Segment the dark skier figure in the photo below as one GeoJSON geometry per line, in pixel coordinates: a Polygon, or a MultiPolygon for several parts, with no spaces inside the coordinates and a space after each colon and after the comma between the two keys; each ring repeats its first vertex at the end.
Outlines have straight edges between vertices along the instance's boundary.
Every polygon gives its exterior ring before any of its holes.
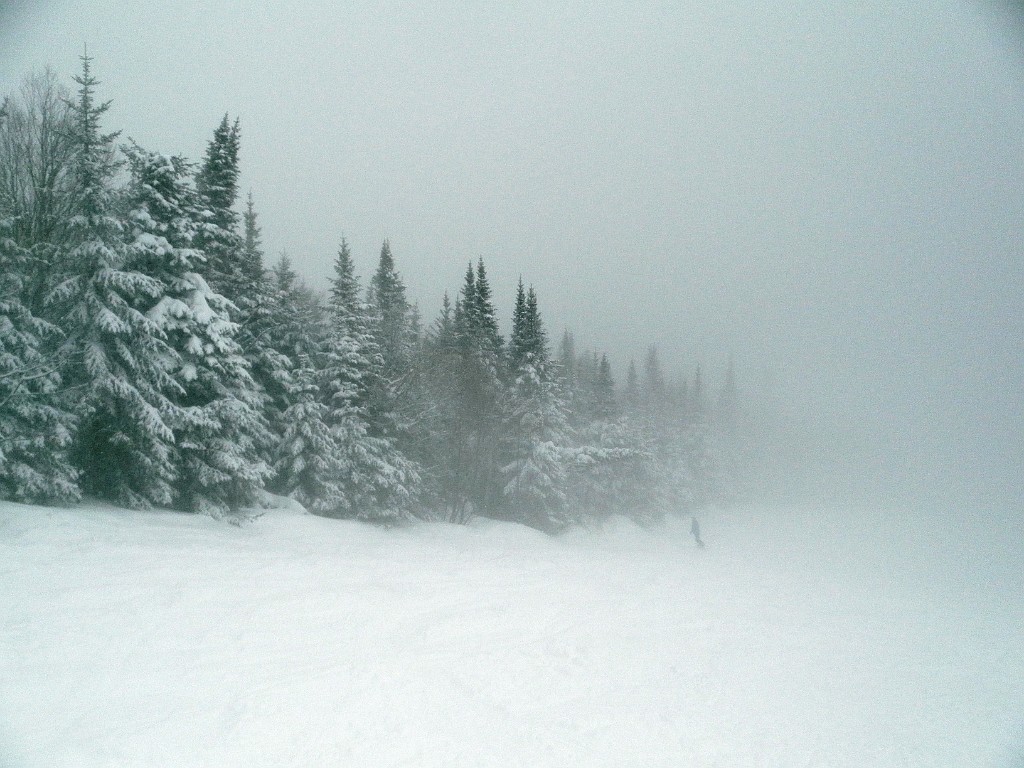
{"type": "Polygon", "coordinates": [[[700,527],[697,519],[693,516],[691,526],[691,534],[693,535],[698,548],[704,548],[705,546],[700,534],[700,527]]]}

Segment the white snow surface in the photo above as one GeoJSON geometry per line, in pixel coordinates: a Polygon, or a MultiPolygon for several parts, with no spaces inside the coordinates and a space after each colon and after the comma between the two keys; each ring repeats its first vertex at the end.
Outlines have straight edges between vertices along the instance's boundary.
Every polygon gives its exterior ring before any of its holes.
{"type": "Polygon", "coordinates": [[[553,537],[511,524],[482,521],[463,527],[434,523],[387,530],[277,509],[236,527],[206,517],[166,512],[128,512],[95,504],[65,511],[0,503],[0,763],[4,768],[74,766],[464,766],[753,767],[1024,766],[1024,585],[1021,528],[998,532],[889,511],[750,509],[711,512],[701,518],[706,550],[695,548],[686,518],[643,530],[623,519],[553,537]]]}

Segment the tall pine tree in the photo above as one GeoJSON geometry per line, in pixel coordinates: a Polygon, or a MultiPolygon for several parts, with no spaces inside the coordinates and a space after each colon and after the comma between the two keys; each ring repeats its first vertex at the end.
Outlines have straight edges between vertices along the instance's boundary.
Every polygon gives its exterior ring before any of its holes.
{"type": "Polygon", "coordinates": [[[398,449],[395,437],[390,383],[384,375],[384,357],[373,331],[375,327],[374,309],[363,301],[347,241],[343,239],[335,263],[329,299],[329,329],[323,366],[319,374],[321,400],[325,407],[324,419],[340,455],[340,481],[342,490],[338,507],[331,514],[386,521],[405,518],[410,515],[412,493],[419,481],[419,468],[398,449]]]}
{"type": "Polygon", "coordinates": [[[173,455],[175,504],[184,509],[218,515],[255,501],[269,471],[254,449],[268,439],[260,407],[262,402],[236,340],[237,326],[229,320],[227,299],[212,290],[201,275],[207,257],[195,247],[203,216],[202,202],[191,182],[191,166],[183,160],[126,146],[133,176],[129,191],[129,256],[132,266],[161,282],[162,294],[148,315],[161,330],[174,356],[167,361],[179,389],[174,398],[176,409],[170,424],[176,440],[173,455]]]}
{"type": "Polygon", "coordinates": [[[339,432],[328,425],[329,407],[320,399],[313,369],[303,364],[295,373],[294,402],[285,413],[285,431],[278,445],[277,458],[274,468],[280,491],[298,501],[311,511],[321,515],[336,515],[348,505],[349,499],[343,487],[345,471],[343,448],[339,444],[339,432]]]}
{"type": "Polygon", "coordinates": [[[167,421],[176,410],[168,396],[181,390],[169,374],[167,361],[174,358],[159,327],[147,314],[163,291],[160,281],[130,268],[123,224],[117,214],[118,205],[113,188],[113,177],[118,167],[113,140],[117,134],[101,134],[100,119],[110,103],[97,104],[94,99],[95,81],[88,56],[82,56],[82,75],[75,78],[80,87],[74,109],[76,154],[75,167],[80,194],[78,207],[69,224],[68,276],[50,293],[51,304],[60,310],[66,338],[62,352],[64,381],[75,386],[81,420],[76,439],[76,460],[82,471],[85,491],[130,507],[171,504],[173,475],[171,457],[174,437],[167,421]]]}
{"type": "Polygon", "coordinates": [[[226,113],[207,146],[203,163],[196,179],[197,190],[204,201],[207,214],[200,230],[197,244],[206,254],[208,259],[206,278],[212,288],[226,297],[244,312],[244,301],[249,288],[246,271],[243,259],[244,241],[238,232],[239,216],[234,209],[238,193],[240,134],[239,121],[230,122],[226,113]]]}
{"type": "Polygon", "coordinates": [[[386,238],[382,246],[377,269],[370,282],[368,300],[375,313],[376,325],[375,331],[383,360],[383,372],[389,381],[395,382],[407,372],[410,361],[411,345],[409,318],[410,306],[406,297],[405,287],[396,269],[389,242],[386,238]]]}
{"type": "Polygon", "coordinates": [[[570,432],[566,402],[560,388],[558,378],[549,362],[548,343],[539,312],[536,294],[532,286],[524,296],[521,280],[518,288],[510,348],[510,376],[512,383],[505,410],[507,454],[504,458],[502,469],[505,482],[503,492],[509,513],[516,519],[542,526],[565,523],[564,510],[566,469],[570,456],[570,432]]]}
{"type": "Polygon", "coordinates": [[[20,248],[11,236],[11,208],[0,193],[0,497],[22,502],[56,503],[76,501],[79,497],[78,472],[71,464],[69,455],[75,424],[72,414],[61,404],[61,377],[47,351],[48,343],[60,336],[57,328],[32,314],[24,302],[26,277],[29,273],[29,258],[25,249],[20,248]]]}

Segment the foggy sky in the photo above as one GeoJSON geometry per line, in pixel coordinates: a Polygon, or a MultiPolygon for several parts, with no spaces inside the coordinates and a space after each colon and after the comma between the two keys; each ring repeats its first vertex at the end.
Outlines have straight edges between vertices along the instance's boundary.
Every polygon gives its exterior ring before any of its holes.
{"type": "Polygon", "coordinates": [[[323,284],[343,233],[365,281],[387,236],[410,294],[430,321],[446,288],[455,294],[468,261],[483,256],[506,324],[519,275],[538,288],[541,309],[553,340],[568,325],[582,347],[610,351],[620,381],[627,360],[653,342],[673,373],[702,362],[716,386],[728,354],[734,354],[745,391],[760,390],[768,368],[783,424],[814,437],[803,452],[807,477],[846,491],[909,489],[982,501],[988,493],[1021,498],[1024,451],[1024,269],[1020,244],[1024,210],[1024,62],[1019,29],[994,6],[963,2],[757,3],[637,2],[389,3],[328,1],[125,3],[112,0],[0,0],[0,93],[11,92],[25,72],[48,63],[70,80],[87,41],[103,98],[114,99],[104,124],[150,148],[198,158],[224,112],[242,119],[242,192],[253,190],[270,258],[285,250],[312,284],[323,284]]]}

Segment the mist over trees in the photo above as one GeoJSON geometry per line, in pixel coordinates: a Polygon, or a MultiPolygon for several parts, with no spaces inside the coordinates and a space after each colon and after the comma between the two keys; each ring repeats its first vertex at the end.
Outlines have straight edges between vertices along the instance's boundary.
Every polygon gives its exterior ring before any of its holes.
{"type": "Polygon", "coordinates": [[[346,240],[341,238],[329,291],[322,294],[302,284],[285,255],[269,266],[262,246],[257,207],[252,193],[239,213],[240,122],[226,116],[214,130],[201,163],[144,149],[102,128],[107,102],[99,101],[89,58],[71,91],[51,71],[30,75],[0,110],[0,498],[54,504],[74,502],[86,494],[133,508],[169,506],[217,516],[257,503],[263,490],[293,497],[316,514],[390,522],[416,517],[464,522],[478,515],[518,521],[549,530],[622,511],[644,519],[731,500],[742,493],[750,441],[746,410],[731,362],[712,393],[699,366],[679,382],[665,376],[656,348],[640,349],[618,384],[607,355],[578,346],[568,330],[554,343],[541,311],[542,288],[521,279],[511,304],[511,333],[504,339],[484,260],[468,263],[463,284],[425,321],[409,302],[396,255],[384,240],[375,273],[362,286],[346,240]]]}

